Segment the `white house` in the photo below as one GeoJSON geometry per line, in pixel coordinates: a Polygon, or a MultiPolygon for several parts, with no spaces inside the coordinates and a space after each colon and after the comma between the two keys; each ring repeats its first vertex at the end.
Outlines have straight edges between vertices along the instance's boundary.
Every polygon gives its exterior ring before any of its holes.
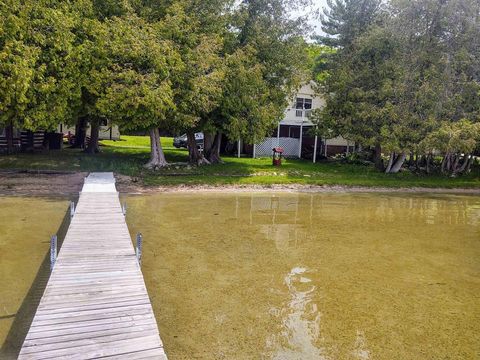
{"type": "Polygon", "coordinates": [[[311,82],[302,86],[297,92],[293,98],[289,100],[289,106],[285,111],[284,117],[279,123],[275,134],[266,138],[260,143],[253,145],[252,153],[253,157],[271,156],[273,147],[282,147],[284,150],[284,156],[290,157],[307,158],[312,158],[315,163],[317,155],[328,156],[353,150],[354,143],[347,140],[341,137],[330,139],[321,139],[311,134],[309,130],[313,128],[314,124],[309,121],[309,116],[312,110],[323,107],[325,103],[323,98],[316,96],[313,87],[315,83],[311,82]]]}

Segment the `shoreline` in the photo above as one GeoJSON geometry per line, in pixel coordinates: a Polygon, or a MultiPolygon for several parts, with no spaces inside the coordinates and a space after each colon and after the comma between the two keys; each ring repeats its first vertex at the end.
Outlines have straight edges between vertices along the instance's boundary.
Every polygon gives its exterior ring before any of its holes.
{"type": "MultiPolygon", "coordinates": [[[[227,191],[231,193],[264,192],[309,193],[414,193],[480,195],[480,188],[440,188],[418,187],[400,187],[396,188],[384,187],[374,187],[339,185],[313,185],[295,184],[259,185],[254,184],[244,185],[198,185],[146,186],[141,184],[131,177],[115,174],[118,191],[123,194],[147,194],[163,192],[168,193],[223,192],[227,191]]],[[[84,179],[89,172],[60,172],[50,171],[46,172],[36,171],[0,171],[0,196],[66,196],[78,194],[81,190],[84,179]]]]}
{"type": "Polygon", "coordinates": [[[339,185],[327,185],[323,186],[313,185],[277,184],[279,185],[220,185],[216,186],[206,185],[194,185],[190,186],[186,185],[145,187],[133,188],[128,188],[120,192],[128,194],[144,194],[164,192],[165,193],[194,193],[198,192],[213,193],[223,193],[226,191],[233,193],[246,193],[250,192],[257,193],[263,192],[304,193],[418,193],[447,194],[480,195],[480,189],[458,188],[428,188],[422,187],[400,188],[376,187],[349,186],[339,185]]]}

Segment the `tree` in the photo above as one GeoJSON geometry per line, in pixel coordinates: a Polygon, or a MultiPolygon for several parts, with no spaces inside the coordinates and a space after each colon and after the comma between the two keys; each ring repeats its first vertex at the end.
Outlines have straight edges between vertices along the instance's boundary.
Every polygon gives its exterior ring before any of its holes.
{"type": "MultiPolygon", "coordinates": [[[[478,57],[479,19],[479,2],[468,0],[439,1],[435,0],[392,0],[387,7],[378,7],[377,14],[361,19],[356,18],[367,1],[331,1],[332,9],[327,11],[323,21],[327,36],[319,38],[321,42],[336,45],[338,50],[333,54],[319,58],[322,62],[318,68],[323,71],[320,84],[327,101],[326,107],[316,116],[317,122],[322,121],[333,127],[335,132],[374,148],[374,160],[378,169],[384,170],[382,150],[390,154],[385,172],[396,172],[400,170],[408,153],[417,154],[427,149],[427,164],[433,150],[421,142],[433,132],[437,139],[439,128],[445,129],[444,121],[456,122],[463,118],[478,122],[479,103],[478,99],[480,69],[478,57]],[[370,19],[368,26],[358,27],[366,19],[370,19]]],[[[372,2],[372,9],[376,8],[372,2]]]]}
{"type": "Polygon", "coordinates": [[[90,140],[84,151],[92,155],[100,151],[98,143],[100,122],[102,121],[103,117],[97,103],[105,94],[107,84],[105,74],[105,70],[108,65],[107,37],[108,30],[104,22],[97,20],[93,14],[93,8],[91,11],[84,13],[78,24],[78,34],[77,44],[80,55],[78,59],[77,65],[81,70],[81,74],[77,86],[78,91],[80,94],[79,102],[75,104],[77,121],[75,138],[76,142],[73,147],[84,148],[86,137],[86,129],[88,124],[90,124],[90,140]]]}
{"type": "Polygon", "coordinates": [[[242,139],[250,143],[254,143],[264,137],[276,124],[284,110],[271,100],[271,89],[264,78],[265,67],[256,59],[254,54],[255,50],[248,46],[239,49],[233,54],[227,57],[227,70],[221,102],[215,113],[212,114],[213,126],[226,134],[231,139],[242,139]]]}
{"type": "Polygon", "coordinates": [[[309,67],[311,70],[311,77],[318,85],[326,81],[326,77],[329,75],[328,71],[328,67],[330,63],[330,57],[335,55],[336,51],[334,48],[327,46],[315,43],[307,45],[307,51],[309,62],[309,67]]]}
{"type": "Polygon", "coordinates": [[[74,90],[79,76],[74,60],[74,44],[75,36],[72,31],[74,23],[68,4],[61,2],[44,0],[24,3],[16,0],[9,0],[0,3],[0,123],[7,127],[8,151],[12,152],[12,127],[17,127],[31,130],[42,129],[53,129],[62,121],[72,116],[70,104],[79,94],[74,90]]]}
{"type": "Polygon", "coordinates": [[[221,55],[222,43],[222,33],[225,29],[221,13],[225,3],[221,1],[202,2],[187,1],[183,2],[176,2],[166,9],[166,15],[162,22],[161,32],[163,37],[171,42],[184,65],[172,74],[172,85],[174,92],[175,111],[172,115],[176,130],[187,133],[187,139],[190,162],[197,165],[208,164],[209,162],[197,147],[194,134],[205,127],[207,116],[217,105],[221,96],[224,67],[223,59],[221,55]]]}
{"type": "Polygon", "coordinates": [[[443,122],[439,128],[433,131],[422,141],[421,145],[427,153],[440,152],[443,156],[441,167],[441,172],[453,176],[464,173],[468,173],[474,160],[473,152],[480,147],[480,123],[474,123],[465,119],[455,122],[443,122]]]}
{"type": "Polygon", "coordinates": [[[101,123],[106,120],[104,115],[99,109],[97,102],[105,96],[107,84],[104,71],[109,65],[109,55],[106,50],[106,44],[108,40],[105,35],[107,23],[112,19],[125,16],[134,12],[134,5],[138,11],[143,8],[139,2],[131,1],[109,0],[105,1],[95,0],[76,0],[71,6],[75,21],[76,46],[78,55],[76,59],[76,65],[80,72],[80,76],[77,83],[77,90],[79,94],[79,101],[72,104],[75,114],[75,141],[72,147],[84,148],[86,141],[86,131],[89,123],[90,127],[90,138],[85,152],[92,154],[99,152],[99,132],[101,123]]]}
{"type": "MultiPolygon", "coordinates": [[[[403,110],[403,116],[410,119],[411,125],[409,129],[412,139],[411,152],[424,152],[428,172],[430,169],[430,161],[434,150],[422,140],[427,139],[430,144],[443,133],[456,127],[455,123],[447,126],[446,120],[452,123],[465,119],[475,122],[479,120],[480,103],[478,95],[480,88],[480,69],[478,55],[480,30],[478,2],[466,0],[438,1],[434,0],[410,1],[394,0],[392,3],[397,15],[393,20],[391,25],[396,33],[402,48],[398,61],[403,75],[396,90],[400,100],[399,105],[403,110]]],[[[466,124],[462,122],[461,128],[465,128],[466,124]]]]}
{"type": "MultiPolygon", "coordinates": [[[[325,83],[330,75],[328,69],[330,61],[330,57],[335,55],[336,50],[328,46],[316,44],[310,44],[307,49],[310,62],[311,76],[314,81],[314,85],[316,92],[322,93],[322,89],[321,84],[325,83]]],[[[328,139],[333,138],[341,134],[334,117],[330,116],[326,108],[314,108],[311,112],[309,119],[315,126],[310,130],[310,134],[318,136],[321,138],[328,139]]]]}
{"type": "Polygon", "coordinates": [[[395,106],[396,98],[394,91],[394,85],[398,77],[395,59],[398,48],[395,38],[391,33],[380,27],[375,27],[357,39],[352,46],[355,50],[350,52],[348,57],[339,57],[341,64],[332,68],[322,85],[326,100],[326,107],[313,115],[312,119],[320,130],[328,126],[333,135],[339,135],[375,149],[375,162],[378,169],[383,171],[384,167],[381,156],[381,149],[382,143],[386,144],[387,140],[391,151],[401,150],[406,146],[405,139],[399,137],[399,130],[405,125],[397,112],[399,108],[395,106]]]}
{"type": "Polygon", "coordinates": [[[249,143],[255,143],[269,134],[282,118],[288,99],[301,82],[307,80],[308,62],[306,49],[307,45],[302,37],[306,25],[300,20],[290,20],[287,10],[290,3],[283,0],[266,1],[262,0],[242,1],[231,13],[224,37],[222,53],[224,58],[224,76],[222,90],[219,100],[213,108],[205,117],[201,123],[206,134],[205,153],[210,162],[219,162],[220,158],[218,153],[220,134],[224,134],[231,140],[235,141],[240,138],[249,143]]]}
{"type": "Polygon", "coordinates": [[[151,148],[150,161],[145,165],[151,169],[155,169],[167,165],[159,137],[159,127],[166,128],[174,126],[170,117],[175,109],[173,101],[173,92],[170,79],[173,72],[182,67],[178,54],[174,51],[171,43],[160,38],[159,23],[151,24],[131,13],[120,18],[114,18],[104,21],[101,44],[107,55],[107,65],[95,73],[98,83],[105,89],[97,101],[96,107],[100,115],[111,120],[128,130],[148,129],[150,134],[151,148]]]}
{"type": "Polygon", "coordinates": [[[377,169],[384,170],[381,145],[378,138],[380,124],[385,118],[385,114],[378,111],[374,114],[370,114],[369,110],[381,110],[388,100],[387,89],[383,87],[393,75],[391,68],[384,74],[381,67],[390,67],[383,59],[383,52],[392,50],[388,44],[392,42],[387,33],[382,31],[381,23],[385,22],[381,1],[376,0],[328,0],[322,19],[322,29],[326,35],[317,37],[318,44],[332,47],[337,51],[323,54],[316,59],[316,74],[325,73],[319,80],[320,91],[326,99],[326,105],[324,109],[313,116],[319,130],[325,127],[320,122],[324,121],[333,127],[332,131],[336,134],[341,134],[351,139],[373,147],[373,158],[377,169]],[[372,42],[375,38],[381,41],[381,45],[385,47],[377,52],[376,47],[372,42]],[[360,40],[375,24],[375,33],[360,40]],[[372,66],[377,69],[375,75],[369,72],[368,66],[372,66]],[[371,127],[366,124],[369,120],[377,124],[371,127]],[[382,73],[381,79],[378,84],[375,77],[382,73]],[[364,59],[369,65],[363,64],[364,59]],[[383,88],[383,94],[378,92],[383,88]]]}
{"type": "Polygon", "coordinates": [[[319,35],[315,37],[319,43],[335,48],[339,48],[348,49],[361,34],[368,30],[368,28],[378,20],[378,16],[382,8],[382,0],[327,0],[327,8],[324,8],[321,18],[321,28],[325,35],[319,35]]]}

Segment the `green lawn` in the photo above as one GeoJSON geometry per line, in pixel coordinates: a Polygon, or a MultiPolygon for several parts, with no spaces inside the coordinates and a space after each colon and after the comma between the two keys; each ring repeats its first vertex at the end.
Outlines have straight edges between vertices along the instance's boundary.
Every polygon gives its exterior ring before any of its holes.
{"type": "MultiPolygon", "coordinates": [[[[150,138],[147,136],[132,136],[122,135],[120,140],[103,140],[101,143],[106,146],[114,147],[133,148],[150,148],[150,138]]],[[[161,142],[162,140],[162,146],[167,149],[175,149],[173,146],[173,138],[169,137],[162,137],[161,142]]]]}
{"type": "Polygon", "coordinates": [[[67,148],[61,151],[52,151],[44,153],[7,155],[0,155],[0,169],[39,170],[78,171],[113,171],[121,174],[138,177],[145,185],[248,184],[261,184],[265,185],[282,184],[331,185],[401,187],[480,188],[480,169],[478,165],[469,175],[451,179],[441,175],[418,175],[405,171],[398,174],[384,174],[377,171],[372,166],[347,164],[338,162],[321,162],[314,164],[306,160],[284,160],[282,167],[273,167],[269,158],[260,159],[224,157],[225,163],[211,166],[193,167],[186,165],[187,150],[173,148],[173,138],[162,138],[162,144],[168,161],[174,164],[168,168],[157,172],[148,171],[143,168],[149,157],[149,138],[138,136],[123,136],[121,141],[102,141],[102,153],[94,155],[88,155],[78,150],[67,148]]]}

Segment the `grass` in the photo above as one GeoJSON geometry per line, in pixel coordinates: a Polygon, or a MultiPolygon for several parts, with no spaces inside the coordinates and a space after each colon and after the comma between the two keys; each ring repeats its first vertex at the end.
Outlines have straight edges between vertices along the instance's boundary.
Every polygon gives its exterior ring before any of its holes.
{"type": "Polygon", "coordinates": [[[284,160],[282,167],[273,167],[269,158],[255,159],[249,158],[223,157],[225,164],[197,167],[186,166],[187,150],[173,148],[173,138],[162,138],[162,144],[168,161],[174,164],[167,169],[154,172],[142,168],[149,158],[149,138],[140,136],[123,136],[121,141],[102,141],[102,153],[88,156],[79,150],[67,148],[61,151],[52,151],[44,153],[5,155],[0,156],[0,169],[76,171],[113,171],[120,174],[138,177],[146,185],[188,185],[259,184],[263,185],[286,184],[362,186],[369,187],[407,187],[480,188],[480,167],[475,167],[470,175],[451,178],[440,175],[420,175],[405,171],[398,174],[386,174],[376,171],[372,166],[348,164],[336,162],[320,162],[316,164],[306,160],[284,160]]]}
{"type": "MultiPolygon", "coordinates": [[[[102,145],[112,147],[131,148],[145,148],[150,149],[150,140],[148,136],[129,136],[123,135],[120,140],[102,140],[102,145]]],[[[173,138],[169,137],[163,137],[162,140],[162,145],[169,149],[174,149],[173,144],[173,138]]]]}

